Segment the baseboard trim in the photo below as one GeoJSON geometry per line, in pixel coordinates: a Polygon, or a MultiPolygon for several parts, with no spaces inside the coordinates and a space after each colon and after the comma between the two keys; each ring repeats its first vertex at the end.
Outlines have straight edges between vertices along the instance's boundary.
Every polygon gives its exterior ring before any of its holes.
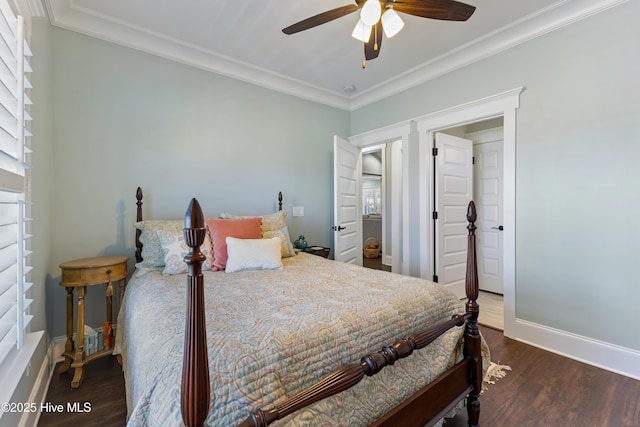
{"type": "Polygon", "coordinates": [[[392,256],[390,255],[383,255],[383,258],[382,263],[387,266],[392,266],[393,262],[392,256]]]}
{"type": "Polygon", "coordinates": [[[524,343],[603,369],[638,380],[640,380],[640,351],[635,350],[560,330],[520,319],[516,319],[516,330],[515,339],[524,343]]]}
{"type": "Polygon", "coordinates": [[[49,352],[54,365],[58,362],[63,361],[62,353],[64,352],[65,345],[67,337],[65,336],[53,337],[51,344],[49,352]]]}
{"type": "MultiPolygon", "coordinates": [[[[49,360],[49,357],[45,357],[42,362],[39,372],[29,397],[28,402],[37,402],[39,408],[40,404],[45,401],[51,378],[52,367],[49,360]]],[[[37,426],[41,413],[39,410],[30,412],[26,411],[20,419],[18,426],[23,427],[37,426]]]]}

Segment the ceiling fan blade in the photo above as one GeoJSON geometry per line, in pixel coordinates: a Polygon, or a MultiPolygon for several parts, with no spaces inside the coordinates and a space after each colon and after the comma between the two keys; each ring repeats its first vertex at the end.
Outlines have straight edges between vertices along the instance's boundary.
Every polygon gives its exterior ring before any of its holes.
{"type": "Polygon", "coordinates": [[[401,0],[397,1],[390,1],[386,4],[391,4],[395,11],[404,13],[420,17],[433,19],[453,21],[466,21],[474,12],[476,8],[474,6],[453,0],[401,0]]]}
{"type": "Polygon", "coordinates": [[[377,58],[380,52],[382,42],[383,30],[382,26],[380,22],[379,22],[374,25],[368,42],[364,44],[364,51],[366,60],[371,60],[377,58]]]}
{"type": "Polygon", "coordinates": [[[283,29],[284,33],[289,35],[312,28],[319,25],[323,24],[342,17],[352,13],[359,9],[358,5],[354,4],[341,7],[327,11],[303,20],[283,29]]]}

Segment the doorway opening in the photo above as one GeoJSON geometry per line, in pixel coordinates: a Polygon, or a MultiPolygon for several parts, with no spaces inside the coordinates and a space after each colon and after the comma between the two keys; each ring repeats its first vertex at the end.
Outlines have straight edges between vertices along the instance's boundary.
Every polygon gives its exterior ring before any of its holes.
{"type": "MultiPolygon", "coordinates": [[[[480,294],[478,300],[482,307],[479,323],[501,331],[504,329],[503,235],[503,157],[504,124],[503,116],[477,122],[438,131],[448,137],[457,138],[467,145],[471,159],[471,171],[466,172],[471,188],[469,193],[459,194],[464,199],[470,195],[476,206],[478,217],[476,224],[478,271],[480,294]]],[[[454,287],[459,279],[462,284],[465,277],[459,278],[454,273],[460,273],[456,268],[455,258],[457,247],[436,244],[443,233],[439,227],[456,227],[456,222],[449,220],[445,226],[444,217],[442,223],[434,219],[434,268],[435,272],[445,272],[445,285],[452,282],[454,287]],[[445,249],[449,249],[449,253],[444,253],[445,249]]],[[[438,200],[452,197],[444,191],[445,185],[436,185],[443,179],[454,179],[450,176],[440,177],[439,165],[434,156],[434,206],[444,210],[441,206],[444,202],[438,200]]],[[[466,224],[461,223],[458,235],[462,236],[462,240],[466,239],[466,224]]],[[[444,238],[452,242],[451,234],[455,234],[450,231],[444,238]]],[[[466,249],[459,255],[466,259],[466,249]]]]}
{"type": "Polygon", "coordinates": [[[387,227],[388,221],[386,205],[387,199],[386,170],[387,170],[385,150],[385,145],[365,148],[362,152],[362,227],[363,267],[387,271],[391,271],[391,260],[387,245],[387,227]]]}

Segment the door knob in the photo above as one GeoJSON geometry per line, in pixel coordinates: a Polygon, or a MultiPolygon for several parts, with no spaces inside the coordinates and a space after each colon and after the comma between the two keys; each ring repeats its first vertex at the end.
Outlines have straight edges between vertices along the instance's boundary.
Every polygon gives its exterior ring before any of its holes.
{"type": "Polygon", "coordinates": [[[337,226],[338,227],[334,226],[331,228],[335,231],[340,231],[346,228],[347,227],[337,226]]]}
{"type": "Polygon", "coordinates": [[[504,227],[501,225],[497,227],[492,227],[492,229],[496,229],[501,231],[504,230],[504,227]]]}

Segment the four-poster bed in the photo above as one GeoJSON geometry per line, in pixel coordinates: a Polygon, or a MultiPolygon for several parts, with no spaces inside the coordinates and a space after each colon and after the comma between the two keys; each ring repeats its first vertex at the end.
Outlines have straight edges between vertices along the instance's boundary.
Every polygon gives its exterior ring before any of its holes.
{"type": "MultiPolygon", "coordinates": [[[[136,280],[129,281],[124,310],[120,314],[117,353],[123,352],[130,423],[134,425],[152,423],[154,402],[161,399],[161,389],[177,403],[161,417],[180,415],[186,426],[237,424],[243,427],[277,425],[305,425],[311,422],[330,424],[388,426],[434,425],[466,397],[469,425],[479,425],[483,346],[477,323],[479,311],[475,242],[475,206],[470,202],[467,214],[469,226],[466,286],[467,302],[464,306],[452,295],[427,281],[383,272],[371,271],[305,254],[283,259],[283,267],[277,271],[230,273],[205,271],[207,232],[204,215],[197,199],[192,199],[184,219],[183,239],[188,251],[184,259],[187,266],[186,275],[166,277],[157,271],[145,273],[153,283],[137,285],[145,306],[154,302],[162,292],[178,292],[176,284],[187,280],[187,306],[171,302],[161,306],[164,311],[156,320],[148,320],[129,299],[136,299],[136,280]],[[161,322],[174,316],[166,305],[180,307],[175,319],[186,316],[183,339],[155,347],[157,354],[149,355],[148,334],[136,334],[137,324],[146,322],[161,322]],[[166,378],[177,368],[158,368],[170,356],[181,359],[180,387],[166,378]],[[336,323],[345,323],[351,335],[355,331],[363,333],[365,344],[353,343],[352,336],[342,337],[334,330],[336,323]],[[308,362],[292,350],[296,346],[309,353],[319,353],[318,361],[308,362]],[[425,371],[424,360],[434,356],[436,372],[425,371]],[[270,347],[283,347],[285,356],[270,356],[270,347]],[[438,300],[438,306],[421,306],[423,297],[438,300]],[[256,331],[265,325],[272,325],[271,334],[259,335],[256,331]],[[379,406],[387,409],[372,419],[371,411],[379,406]],[[238,395],[225,398],[228,384],[238,395]],[[320,322],[317,326],[305,317],[305,311],[320,322]],[[376,325],[370,317],[385,319],[385,324],[376,325]],[[248,347],[248,354],[236,355],[240,347],[248,347]],[[350,404],[364,405],[363,411],[351,408],[350,404]],[[354,305],[357,299],[366,300],[363,307],[354,305]],[[139,364],[136,360],[144,355],[151,358],[139,364]],[[306,282],[313,282],[308,290],[300,290],[306,282]],[[218,337],[227,328],[230,336],[218,337]],[[164,281],[172,281],[167,287],[160,289],[164,281]]],[[[143,263],[143,247],[141,227],[136,231],[136,261],[143,263]]],[[[142,222],[142,191],[137,189],[137,221],[142,222]]],[[[279,212],[282,208],[282,197],[279,193],[279,212]]]]}

